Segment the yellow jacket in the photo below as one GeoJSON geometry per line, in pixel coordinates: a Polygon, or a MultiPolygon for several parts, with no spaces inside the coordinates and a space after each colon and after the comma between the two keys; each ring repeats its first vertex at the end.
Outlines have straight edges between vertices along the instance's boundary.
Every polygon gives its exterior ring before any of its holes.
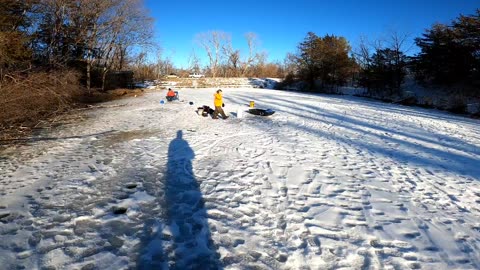
{"type": "Polygon", "coordinates": [[[223,103],[223,98],[221,93],[215,93],[214,96],[214,106],[217,107],[221,107],[223,103]]]}

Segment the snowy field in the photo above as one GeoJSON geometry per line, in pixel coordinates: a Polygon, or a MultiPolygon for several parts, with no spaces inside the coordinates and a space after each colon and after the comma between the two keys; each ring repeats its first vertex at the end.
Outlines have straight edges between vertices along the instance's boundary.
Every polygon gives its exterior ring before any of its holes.
{"type": "Polygon", "coordinates": [[[225,111],[232,116],[226,120],[201,117],[194,111],[201,105],[212,106],[214,89],[180,90],[180,101],[160,105],[165,91],[151,92],[144,96],[107,103],[101,108],[83,111],[87,121],[63,126],[53,131],[41,134],[26,145],[8,148],[0,152],[0,269],[325,269],[480,269],[480,121],[431,110],[386,104],[353,97],[313,95],[262,89],[224,89],[225,111]],[[261,117],[244,113],[242,118],[235,117],[252,99],[258,108],[270,108],[277,111],[272,117],[261,117]]]}

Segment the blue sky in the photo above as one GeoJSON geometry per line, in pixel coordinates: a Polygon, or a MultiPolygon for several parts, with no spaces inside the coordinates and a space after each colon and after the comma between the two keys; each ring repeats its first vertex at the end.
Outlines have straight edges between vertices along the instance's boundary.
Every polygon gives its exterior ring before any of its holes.
{"type": "MultiPolygon", "coordinates": [[[[480,8],[480,0],[313,0],[267,0],[244,0],[240,1],[230,0],[219,1],[213,0],[144,0],[155,21],[155,37],[163,50],[162,58],[169,57],[177,67],[188,68],[188,60],[193,50],[202,60],[203,66],[207,63],[204,57],[204,50],[194,42],[196,34],[212,31],[222,31],[231,34],[233,47],[246,52],[245,32],[253,32],[257,34],[260,42],[260,49],[267,52],[269,61],[283,60],[288,52],[295,52],[297,46],[310,30],[320,36],[331,34],[347,38],[351,46],[355,48],[361,36],[366,36],[370,41],[381,38],[393,30],[401,34],[408,34],[411,38],[409,43],[413,44],[413,39],[419,36],[435,22],[449,23],[461,14],[473,14],[476,8],[480,8]]],[[[414,54],[417,50],[415,45],[408,54],[414,54]]]]}

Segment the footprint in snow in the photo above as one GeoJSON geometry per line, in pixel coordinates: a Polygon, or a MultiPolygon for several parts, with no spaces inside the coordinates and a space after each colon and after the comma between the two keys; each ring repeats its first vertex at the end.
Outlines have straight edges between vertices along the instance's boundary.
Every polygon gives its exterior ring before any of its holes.
{"type": "Polygon", "coordinates": [[[124,214],[127,212],[127,208],[126,207],[122,207],[114,206],[112,209],[112,211],[115,215],[124,214]]]}
{"type": "Polygon", "coordinates": [[[128,189],[133,189],[137,187],[137,184],[133,183],[128,183],[130,184],[126,184],[125,187],[128,189]]]}
{"type": "Polygon", "coordinates": [[[408,233],[404,233],[403,236],[409,239],[413,239],[419,237],[421,235],[420,232],[406,232],[408,233]]]}
{"type": "Polygon", "coordinates": [[[0,213],[0,221],[1,221],[11,215],[9,214],[11,213],[6,212],[8,213],[0,213]]]}

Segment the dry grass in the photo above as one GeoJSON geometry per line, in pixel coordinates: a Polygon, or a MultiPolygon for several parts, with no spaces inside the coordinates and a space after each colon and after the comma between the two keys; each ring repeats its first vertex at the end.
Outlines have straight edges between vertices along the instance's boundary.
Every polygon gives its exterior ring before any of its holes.
{"type": "Polygon", "coordinates": [[[105,92],[93,91],[88,95],[86,90],[79,83],[79,77],[77,73],[70,71],[50,73],[43,72],[31,73],[27,75],[16,75],[5,76],[4,80],[0,81],[0,144],[5,144],[16,139],[29,136],[33,129],[41,127],[57,125],[64,118],[68,118],[71,122],[76,120],[71,117],[65,117],[66,113],[78,108],[85,107],[90,104],[108,101],[135,95],[141,95],[143,91],[139,90],[122,89],[105,92]]]}
{"type": "Polygon", "coordinates": [[[65,111],[70,108],[72,103],[81,92],[78,83],[78,78],[77,74],[73,72],[51,73],[40,72],[21,76],[7,76],[0,84],[0,129],[4,130],[10,128],[19,124],[27,126],[35,125],[39,120],[65,111]]]}

